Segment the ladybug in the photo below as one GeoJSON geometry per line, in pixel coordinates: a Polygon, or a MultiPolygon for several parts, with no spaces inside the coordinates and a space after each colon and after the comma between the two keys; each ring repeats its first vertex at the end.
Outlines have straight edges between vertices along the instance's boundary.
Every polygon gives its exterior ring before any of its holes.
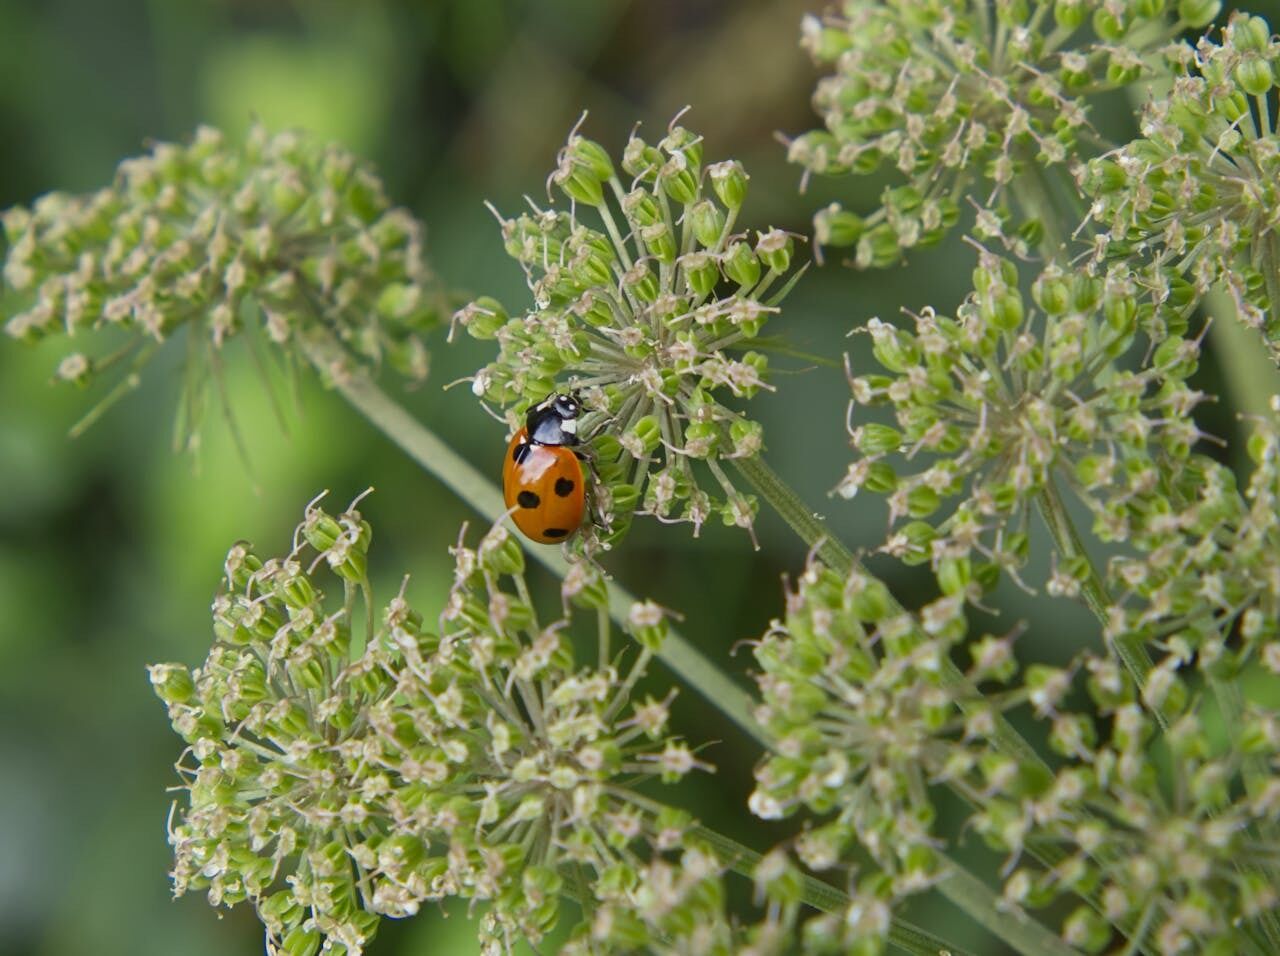
{"type": "Polygon", "coordinates": [[[575,430],[583,407],[576,394],[552,393],[542,402],[529,409],[525,425],[513,437],[508,446],[503,469],[504,500],[518,529],[535,542],[550,543],[564,540],[582,524],[586,506],[584,474],[579,462],[584,456],[574,448],[581,442],[575,430]]]}

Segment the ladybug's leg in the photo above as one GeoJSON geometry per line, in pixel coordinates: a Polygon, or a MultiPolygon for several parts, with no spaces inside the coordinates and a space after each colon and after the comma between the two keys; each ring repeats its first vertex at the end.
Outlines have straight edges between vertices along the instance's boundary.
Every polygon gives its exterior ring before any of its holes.
{"type": "Polygon", "coordinates": [[[583,463],[590,474],[591,479],[587,484],[587,500],[592,516],[593,523],[599,528],[605,528],[604,513],[600,510],[599,499],[595,490],[604,484],[597,470],[595,456],[588,450],[582,450],[578,447],[573,447],[576,458],[583,463]]]}

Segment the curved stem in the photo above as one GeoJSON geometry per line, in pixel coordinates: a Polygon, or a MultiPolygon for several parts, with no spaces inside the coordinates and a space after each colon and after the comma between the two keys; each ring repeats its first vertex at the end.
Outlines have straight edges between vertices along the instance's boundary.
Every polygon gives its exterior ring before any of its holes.
{"type": "MultiPolygon", "coordinates": [[[[491,522],[504,520],[507,511],[500,490],[483,474],[468,463],[377,386],[351,362],[340,344],[327,332],[314,329],[302,343],[305,354],[327,383],[331,383],[351,405],[428,471],[491,522]]],[[[750,695],[672,628],[658,654],[677,674],[762,746],[768,747],[768,739],[751,714],[752,702],[750,695]]],[[[562,578],[570,567],[557,549],[530,545],[522,536],[516,535],[532,558],[562,578]]],[[[620,624],[625,624],[636,598],[612,582],[607,582],[610,615],[620,624]]]]}

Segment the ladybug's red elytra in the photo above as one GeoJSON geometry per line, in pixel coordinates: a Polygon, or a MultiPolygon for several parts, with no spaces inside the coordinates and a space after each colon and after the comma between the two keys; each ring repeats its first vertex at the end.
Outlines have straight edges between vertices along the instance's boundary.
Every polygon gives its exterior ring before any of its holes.
{"type": "Polygon", "coordinates": [[[552,393],[542,402],[529,409],[524,426],[512,438],[508,446],[503,468],[504,498],[518,529],[533,541],[544,543],[563,541],[581,525],[586,510],[585,477],[579,461],[583,456],[575,448],[580,442],[576,427],[583,408],[577,396],[566,393],[552,393]]]}

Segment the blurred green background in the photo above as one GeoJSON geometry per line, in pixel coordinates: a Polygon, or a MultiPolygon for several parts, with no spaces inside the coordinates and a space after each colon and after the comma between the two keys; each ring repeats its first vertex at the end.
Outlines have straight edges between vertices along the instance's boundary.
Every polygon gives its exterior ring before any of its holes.
{"type": "MultiPolygon", "coordinates": [[[[247,907],[214,913],[199,896],[170,900],[165,825],[179,744],[145,678],[147,662],[202,660],[210,639],[208,608],[228,545],[247,537],[268,554],[282,553],[306,502],[323,488],[339,506],[371,484],[378,490],[361,508],[375,527],[374,576],[383,601],[408,571],[415,604],[436,608],[450,567],[446,549],[472,514],[332,395],[310,382],[283,438],[250,363],[233,348],[228,373],[254,469],[248,474],[218,416],[209,416],[199,466],[169,450],[182,350],[168,349],[147,369],[144,386],[76,442],[65,435],[88,401],[72,388],[47,386],[58,355],[0,342],[0,954],[215,954],[261,952],[261,930],[247,907]]],[[[744,221],[809,233],[809,215],[839,190],[815,183],[804,197],[774,133],[809,129],[813,69],[796,44],[799,20],[818,0],[334,0],[0,0],[0,207],[27,202],[48,189],[92,190],[149,139],[184,138],[202,121],[239,133],[257,116],[272,128],[300,126],[340,141],[378,166],[391,196],[427,221],[430,259],[449,287],[499,296],[513,311],[528,304],[521,273],[505,256],[485,199],[510,212],[526,193],[540,197],[557,148],[584,109],[591,111],[584,133],[619,151],[637,120],[655,135],[687,103],[686,126],[705,134],[707,158],[741,158],[753,176],[744,221]]],[[[781,574],[801,567],[805,549],[769,515],[762,515],[758,553],[739,532],[709,527],[700,538],[642,520],[608,566],[626,586],[685,614],[684,631],[717,660],[745,676],[749,654],[733,645],[761,633],[781,610],[781,574]]],[[[844,433],[846,389],[842,372],[778,359],[777,392],[756,400],[773,465],[854,544],[870,548],[883,538],[885,510],[861,497],[853,506],[827,497],[850,458],[844,433]]],[[[953,243],[916,257],[909,269],[868,276],[829,263],[803,280],[774,327],[797,347],[836,358],[848,347],[865,367],[864,340],[843,337],[855,322],[930,303],[949,309],[966,290],[972,258],[953,243]]],[[[756,753],[714,710],[686,691],[677,714],[693,741],[723,741],[707,752],[719,773],[690,783],[681,800],[730,834],[762,850],[792,831],[749,821],[742,806],[756,753]]],[[[467,339],[446,348],[442,331],[433,344],[434,373],[425,387],[408,394],[389,376],[386,385],[475,464],[498,474],[504,434],[463,389],[440,390],[487,360],[487,349],[467,339]]],[[[380,955],[475,952],[467,921],[428,912],[405,924],[385,923],[374,951],[380,955]]],[[[1042,657],[1063,661],[1096,631],[1084,613],[1058,603],[1050,630],[1038,625],[1027,638],[1042,657]]],[[[884,565],[909,604],[927,597],[927,581],[884,565]]],[[[950,925],[951,912],[924,905],[915,916],[924,925],[950,925]]],[[[839,183],[845,197],[875,197],[879,182],[839,183]]],[[[1009,589],[1009,622],[1027,613],[1021,596],[1009,589]]],[[[1230,429],[1229,407],[1212,413],[1230,429]]]]}

